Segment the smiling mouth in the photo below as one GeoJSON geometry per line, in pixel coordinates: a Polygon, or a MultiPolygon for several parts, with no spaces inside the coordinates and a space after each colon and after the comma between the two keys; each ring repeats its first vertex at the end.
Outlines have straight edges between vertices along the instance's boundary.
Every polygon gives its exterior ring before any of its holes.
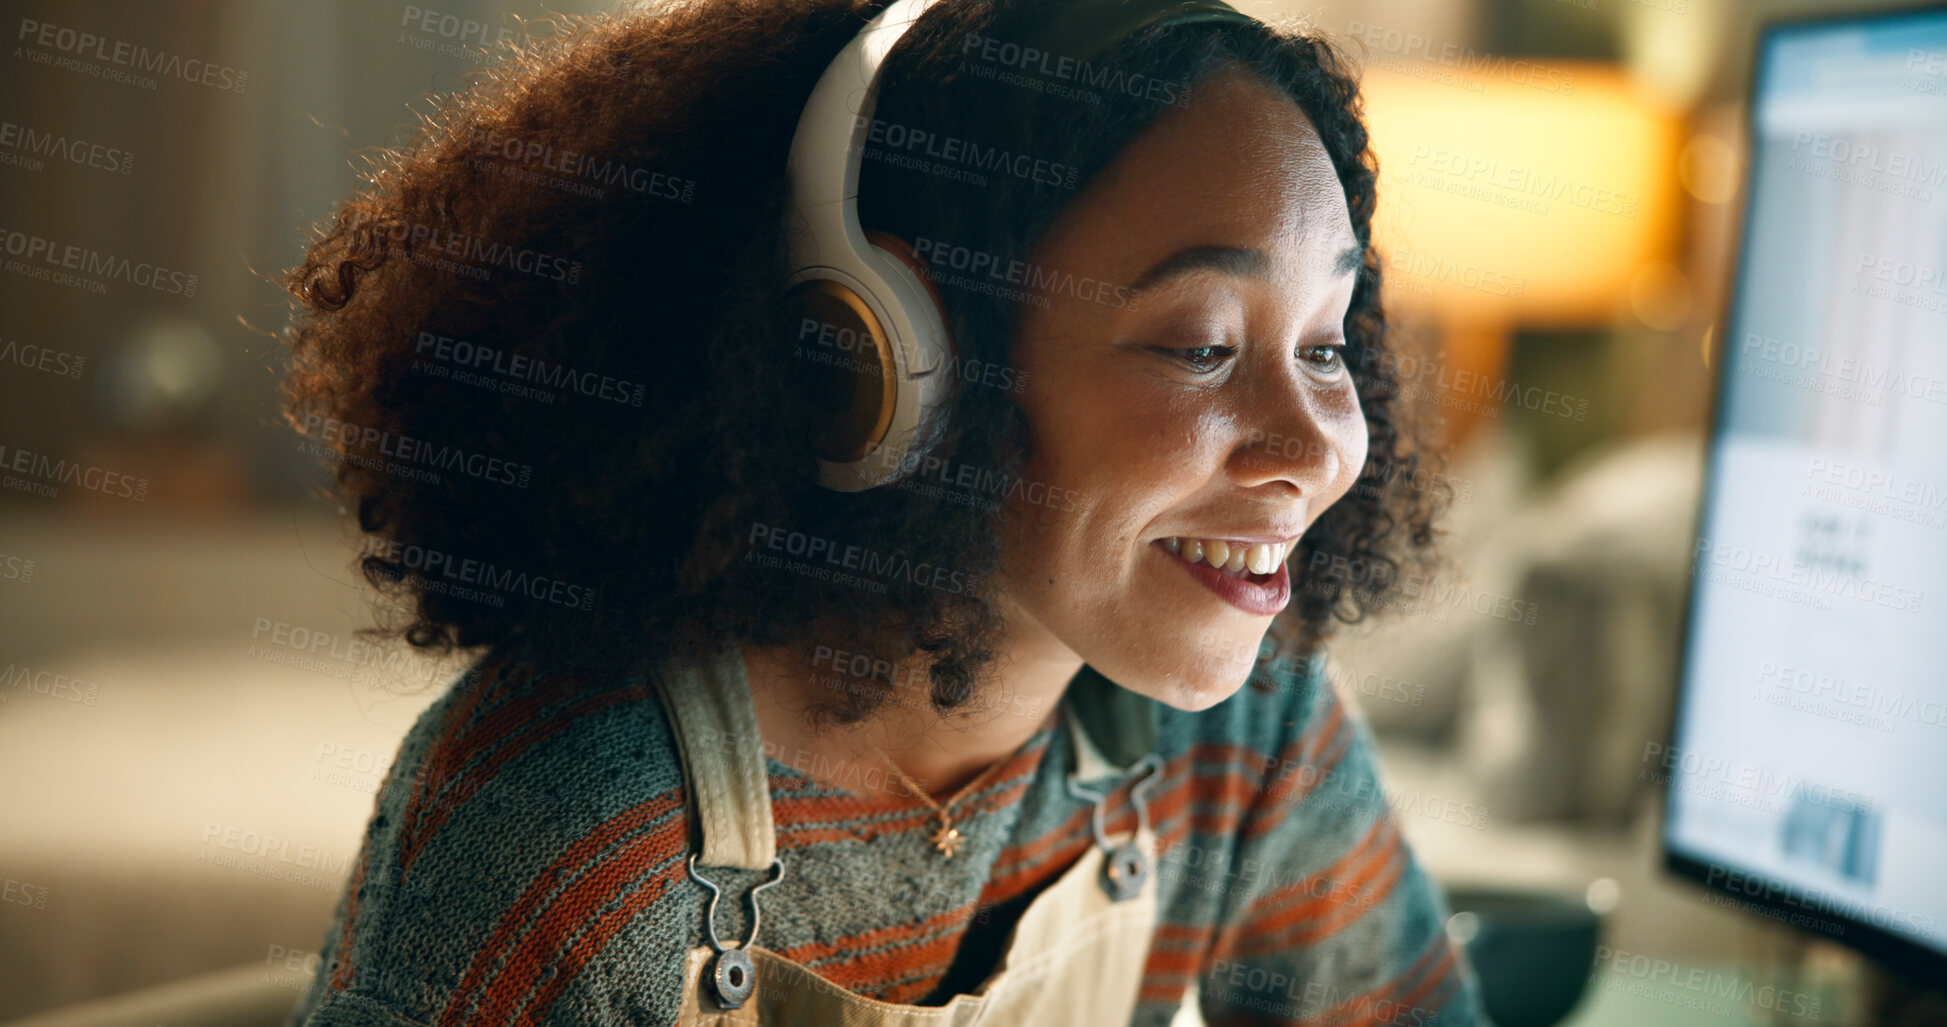
{"type": "Polygon", "coordinates": [[[1289,543],[1246,543],[1240,558],[1234,549],[1212,553],[1204,546],[1211,540],[1170,538],[1157,540],[1151,544],[1163,551],[1168,559],[1217,596],[1239,610],[1252,615],[1271,616],[1280,612],[1288,605],[1291,595],[1290,577],[1282,556],[1289,552],[1289,543]],[[1274,554],[1278,559],[1266,571],[1260,572],[1252,567],[1262,567],[1274,554]],[[1223,567],[1212,566],[1209,560],[1212,555],[1222,556],[1223,567]]]}
{"type": "Polygon", "coordinates": [[[1271,574],[1285,560],[1293,543],[1288,541],[1252,542],[1172,536],[1159,541],[1163,548],[1193,564],[1203,562],[1215,569],[1235,576],[1271,574]]]}

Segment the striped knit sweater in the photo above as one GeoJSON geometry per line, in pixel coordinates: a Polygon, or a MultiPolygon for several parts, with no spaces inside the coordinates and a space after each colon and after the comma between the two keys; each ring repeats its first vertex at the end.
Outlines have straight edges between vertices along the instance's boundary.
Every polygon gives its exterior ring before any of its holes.
{"type": "MultiPolygon", "coordinates": [[[[680,758],[667,716],[646,678],[602,683],[570,666],[539,666],[515,646],[487,655],[419,717],[391,768],[323,949],[323,967],[289,1022],[317,1027],[375,1024],[674,1024],[686,951],[701,943],[707,893],[684,870],[689,846],[680,758]]],[[[1282,677],[1272,694],[1250,687],[1198,714],[1156,705],[1161,775],[1145,793],[1158,844],[1158,917],[1134,1023],[1165,1027],[1194,983],[1207,1022],[1402,1027],[1484,1025],[1471,974],[1443,932],[1444,901],[1402,840],[1376,776],[1371,734],[1314,666],[1282,677]]],[[[893,789],[831,789],[775,757],[766,761],[785,879],[762,895],[762,943],[854,992],[889,1002],[937,1005],[984,979],[1021,908],[1092,845],[1089,806],[1064,791],[1072,743],[1058,722],[1042,728],[954,812],[968,844],[947,861],[927,841],[936,822],[922,803],[893,789]]],[[[717,868],[719,935],[743,937],[744,894],[766,874],[717,868]]],[[[1110,837],[1134,827],[1129,774],[1110,799],[1110,837]]]]}

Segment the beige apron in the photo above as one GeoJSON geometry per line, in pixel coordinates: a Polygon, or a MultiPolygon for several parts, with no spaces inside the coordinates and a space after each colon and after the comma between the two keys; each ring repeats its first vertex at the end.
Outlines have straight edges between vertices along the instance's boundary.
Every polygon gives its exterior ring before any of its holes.
{"type": "MultiPolygon", "coordinates": [[[[1136,1005],[1157,911],[1155,837],[1140,809],[1133,843],[1147,863],[1139,887],[1118,902],[1105,885],[1102,810],[1096,806],[1096,844],[1027,906],[1006,942],[995,970],[972,993],[960,994],[941,1007],[885,1003],[847,991],[800,964],[759,945],[742,946],[734,939],[718,939],[726,953],[741,953],[754,971],[754,992],[734,1010],[721,1006],[709,967],[716,952],[709,944],[694,947],[687,956],[680,1025],[741,1025],[841,1027],[971,1027],[1053,1027],[1128,1023],[1136,1005]]],[[[658,679],[683,758],[691,812],[702,831],[702,852],[694,857],[693,871],[722,866],[773,871],[766,881],[779,881],[767,773],[755,711],[739,650],[733,644],[715,661],[664,664],[658,679]]],[[[1062,713],[1078,762],[1076,779],[1094,781],[1126,771],[1110,762],[1091,741],[1065,697],[1062,713]]],[[[763,896],[758,894],[754,933],[760,930],[763,896]]],[[[1153,781],[1161,763],[1146,768],[1153,781]]],[[[743,896],[725,893],[725,901],[741,901],[743,896]]]]}

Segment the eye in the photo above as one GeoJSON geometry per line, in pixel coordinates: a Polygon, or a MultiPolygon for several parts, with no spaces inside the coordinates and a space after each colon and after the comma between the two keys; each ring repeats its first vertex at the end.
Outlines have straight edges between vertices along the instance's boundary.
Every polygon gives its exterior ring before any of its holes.
{"type": "Polygon", "coordinates": [[[1185,349],[1170,349],[1165,351],[1183,362],[1193,370],[1199,373],[1209,373],[1217,369],[1236,352],[1233,346],[1208,345],[1185,349]]]}
{"type": "Polygon", "coordinates": [[[1318,344],[1301,346],[1298,351],[1300,357],[1321,371],[1335,372],[1344,366],[1344,356],[1345,344],[1318,344]]]}

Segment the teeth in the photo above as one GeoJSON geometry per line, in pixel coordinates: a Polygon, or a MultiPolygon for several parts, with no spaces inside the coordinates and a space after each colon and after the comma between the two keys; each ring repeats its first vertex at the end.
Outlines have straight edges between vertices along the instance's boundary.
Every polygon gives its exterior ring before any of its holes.
{"type": "Polygon", "coordinates": [[[1284,561],[1288,551],[1287,543],[1252,543],[1236,542],[1220,539],[1204,539],[1181,537],[1171,537],[1162,541],[1165,548],[1191,562],[1201,562],[1234,575],[1240,575],[1247,571],[1261,575],[1272,573],[1284,561]]]}

